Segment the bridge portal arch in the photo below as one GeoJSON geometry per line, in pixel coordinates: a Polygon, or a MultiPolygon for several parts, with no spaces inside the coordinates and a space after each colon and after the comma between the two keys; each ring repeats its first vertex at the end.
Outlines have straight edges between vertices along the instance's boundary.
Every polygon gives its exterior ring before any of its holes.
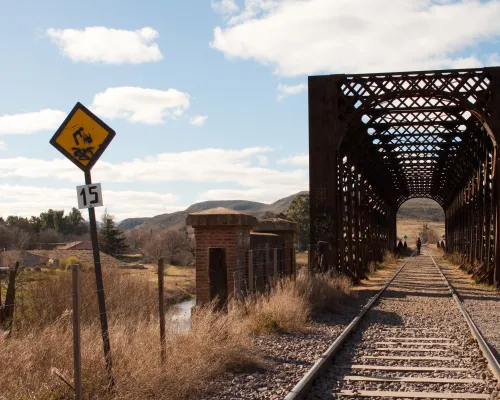
{"type": "Polygon", "coordinates": [[[309,123],[311,242],[313,250],[318,242],[328,243],[326,258],[328,267],[358,278],[364,276],[370,262],[380,260],[385,250],[393,250],[396,242],[396,213],[401,205],[410,198],[423,197],[435,200],[444,210],[448,251],[464,254],[469,262],[481,264],[480,278],[500,285],[500,258],[498,233],[500,188],[497,157],[497,144],[500,133],[500,67],[493,68],[370,74],[309,76],[309,123]]]}

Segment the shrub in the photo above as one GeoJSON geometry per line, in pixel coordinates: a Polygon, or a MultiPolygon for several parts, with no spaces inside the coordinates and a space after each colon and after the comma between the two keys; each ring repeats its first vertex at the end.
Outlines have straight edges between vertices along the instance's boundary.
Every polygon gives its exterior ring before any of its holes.
{"type": "Polygon", "coordinates": [[[74,264],[79,263],[79,259],[75,256],[70,256],[69,258],[63,259],[59,261],[59,267],[63,269],[67,269],[71,264],[74,264]]]}

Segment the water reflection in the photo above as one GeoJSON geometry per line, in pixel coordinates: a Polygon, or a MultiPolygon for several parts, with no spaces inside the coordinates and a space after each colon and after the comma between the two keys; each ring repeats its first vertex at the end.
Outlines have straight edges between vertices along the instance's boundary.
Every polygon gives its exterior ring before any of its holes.
{"type": "Polygon", "coordinates": [[[192,307],[194,307],[196,303],[195,298],[190,300],[184,301],[179,303],[174,306],[169,310],[167,318],[169,319],[174,330],[182,331],[186,331],[190,329],[191,319],[191,311],[192,307]]]}

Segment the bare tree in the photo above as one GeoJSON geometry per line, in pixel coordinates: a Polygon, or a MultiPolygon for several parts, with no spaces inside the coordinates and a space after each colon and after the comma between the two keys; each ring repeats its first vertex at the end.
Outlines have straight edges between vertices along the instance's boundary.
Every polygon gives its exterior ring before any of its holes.
{"type": "Polygon", "coordinates": [[[126,241],[128,245],[132,250],[140,252],[147,243],[153,234],[153,230],[144,226],[139,226],[125,232],[126,241]]]}
{"type": "Polygon", "coordinates": [[[171,262],[172,258],[189,249],[189,245],[188,240],[183,233],[176,231],[156,231],[151,234],[150,238],[147,239],[143,245],[144,254],[148,257],[157,261],[164,258],[167,263],[171,262]]]}
{"type": "Polygon", "coordinates": [[[19,250],[26,249],[28,246],[32,236],[31,233],[17,227],[13,227],[11,231],[12,233],[12,248],[16,250],[19,250]]]}

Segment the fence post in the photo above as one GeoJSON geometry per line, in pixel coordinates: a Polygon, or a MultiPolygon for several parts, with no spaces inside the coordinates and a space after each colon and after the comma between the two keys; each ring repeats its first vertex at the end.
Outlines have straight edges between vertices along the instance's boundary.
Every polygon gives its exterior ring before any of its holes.
{"type": "Polygon", "coordinates": [[[273,261],[274,273],[274,278],[275,284],[277,283],[278,279],[278,259],[277,261],[278,254],[278,250],[279,249],[275,248],[273,250],[273,255],[274,263],[273,261]]]}
{"type": "Polygon", "coordinates": [[[15,262],[14,268],[10,267],[9,270],[8,283],[4,306],[3,309],[0,309],[0,322],[4,329],[9,332],[9,336],[12,332],[14,312],[16,291],[16,285],[15,283],[17,274],[19,267],[19,262],[15,262]]]}
{"type": "Polygon", "coordinates": [[[161,361],[164,362],[165,360],[165,342],[166,338],[165,327],[165,313],[164,290],[164,259],[162,256],[158,261],[158,282],[159,304],[159,315],[160,335],[161,357],[161,361]]]}
{"type": "Polygon", "coordinates": [[[73,311],[72,315],[73,323],[73,335],[74,369],[74,378],[75,400],[82,400],[82,382],[81,359],[80,323],[81,317],[81,308],[80,285],[80,265],[76,263],[71,265],[72,275],[72,303],[73,311]]]}
{"type": "Polygon", "coordinates": [[[248,280],[249,284],[247,285],[249,286],[248,288],[250,292],[253,292],[254,288],[254,280],[253,261],[253,252],[252,250],[248,250],[248,280]]]}

